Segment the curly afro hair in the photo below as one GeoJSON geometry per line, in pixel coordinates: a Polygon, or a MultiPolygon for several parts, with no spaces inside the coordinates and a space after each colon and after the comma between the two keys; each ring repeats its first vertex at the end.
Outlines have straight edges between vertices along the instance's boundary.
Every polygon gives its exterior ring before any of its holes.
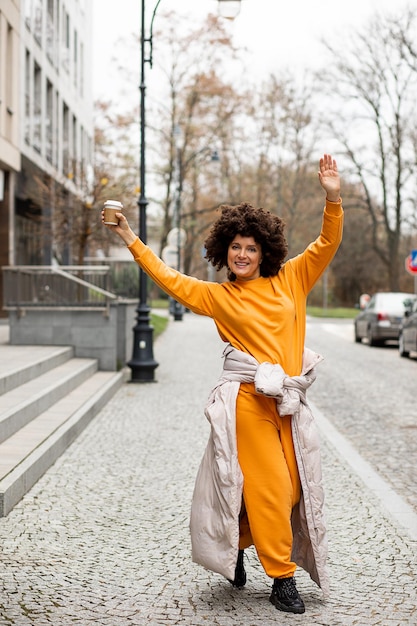
{"type": "MultiPolygon", "coordinates": [[[[262,208],[256,208],[246,202],[235,206],[227,205],[220,206],[221,215],[214,223],[204,243],[206,251],[205,257],[218,271],[227,266],[228,247],[236,235],[240,235],[244,237],[253,237],[256,243],[262,247],[262,262],[260,268],[260,275],[264,277],[276,275],[281,267],[288,252],[288,248],[284,232],[285,223],[281,218],[262,208]]],[[[232,281],[236,280],[235,274],[228,269],[228,278],[232,281]]]]}

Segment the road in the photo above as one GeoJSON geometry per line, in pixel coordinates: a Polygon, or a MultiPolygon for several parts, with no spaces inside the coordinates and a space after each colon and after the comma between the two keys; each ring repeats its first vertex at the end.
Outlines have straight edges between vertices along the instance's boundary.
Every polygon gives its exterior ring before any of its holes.
{"type": "Polygon", "coordinates": [[[407,359],[399,357],[398,346],[394,341],[383,347],[371,347],[365,343],[358,344],[354,342],[353,321],[347,320],[309,318],[307,328],[307,346],[323,355],[324,360],[318,369],[318,376],[309,393],[309,398],[328,417],[339,432],[343,434],[359,453],[388,484],[417,512],[417,359],[407,359]]]}

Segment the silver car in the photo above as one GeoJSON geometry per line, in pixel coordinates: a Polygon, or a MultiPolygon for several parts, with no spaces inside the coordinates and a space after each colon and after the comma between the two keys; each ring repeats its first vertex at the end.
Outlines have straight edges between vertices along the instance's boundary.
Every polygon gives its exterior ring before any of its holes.
{"type": "Polygon", "coordinates": [[[408,310],[417,297],[415,294],[404,292],[378,292],[373,295],[364,309],[357,316],[354,320],[354,327],[355,341],[360,343],[363,339],[367,339],[368,344],[371,346],[383,345],[387,340],[398,340],[401,326],[406,310],[408,310]]]}

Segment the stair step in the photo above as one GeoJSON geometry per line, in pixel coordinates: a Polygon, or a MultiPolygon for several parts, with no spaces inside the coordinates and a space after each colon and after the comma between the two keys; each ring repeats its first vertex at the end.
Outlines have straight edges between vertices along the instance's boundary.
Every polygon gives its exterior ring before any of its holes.
{"type": "Polygon", "coordinates": [[[40,414],[0,445],[0,517],[5,516],[74,440],[115,393],[124,381],[124,372],[100,372],[95,373],[87,380],[40,414]]]}
{"type": "Polygon", "coordinates": [[[0,396],[38,376],[63,363],[73,357],[74,351],[72,347],[64,346],[19,346],[1,345],[0,374],[0,396]]]}
{"type": "Polygon", "coordinates": [[[86,359],[72,358],[64,363],[21,385],[4,394],[0,398],[0,443],[4,441],[66,395],[97,371],[97,361],[93,359],[86,359]]]}

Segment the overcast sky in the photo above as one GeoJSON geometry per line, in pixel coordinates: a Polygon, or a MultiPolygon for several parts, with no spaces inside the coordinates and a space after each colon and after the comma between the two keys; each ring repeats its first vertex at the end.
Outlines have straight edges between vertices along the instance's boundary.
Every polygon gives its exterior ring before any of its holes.
{"type": "MultiPolygon", "coordinates": [[[[398,11],[408,6],[417,8],[417,0],[291,0],[285,3],[278,0],[242,0],[240,16],[233,22],[227,22],[227,27],[233,36],[235,44],[250,49],[247,57],[248,67],[254,78],[283,66],[298,68],[319,67],[324,60],[324,53],[319,40],[328,36],[333,44],[347,29],[363,25],[374,12],[387,12],[398,11]]],[[[107,96],[117,86],[117,72],[111,70],[111,60],[117,50],[116,43],[140,32],[140,0],[117,0],[111,3],[112,10],[106,10],[102,0],[93,0],[93,86],[95,98],[107,96]]],[[[178,11],[187,21],[187,15],[196,19],[202,18],[209,13],[217,11],[217,0],[161,0],[158,11],[178,11]]],[[[151,14],[157,0],[146,0],[147,26],[149,25],[151,14]]],[[[137,56],[130,57],[128,63],[137,68],[139,62],[139,49],[137,56]]]]}

